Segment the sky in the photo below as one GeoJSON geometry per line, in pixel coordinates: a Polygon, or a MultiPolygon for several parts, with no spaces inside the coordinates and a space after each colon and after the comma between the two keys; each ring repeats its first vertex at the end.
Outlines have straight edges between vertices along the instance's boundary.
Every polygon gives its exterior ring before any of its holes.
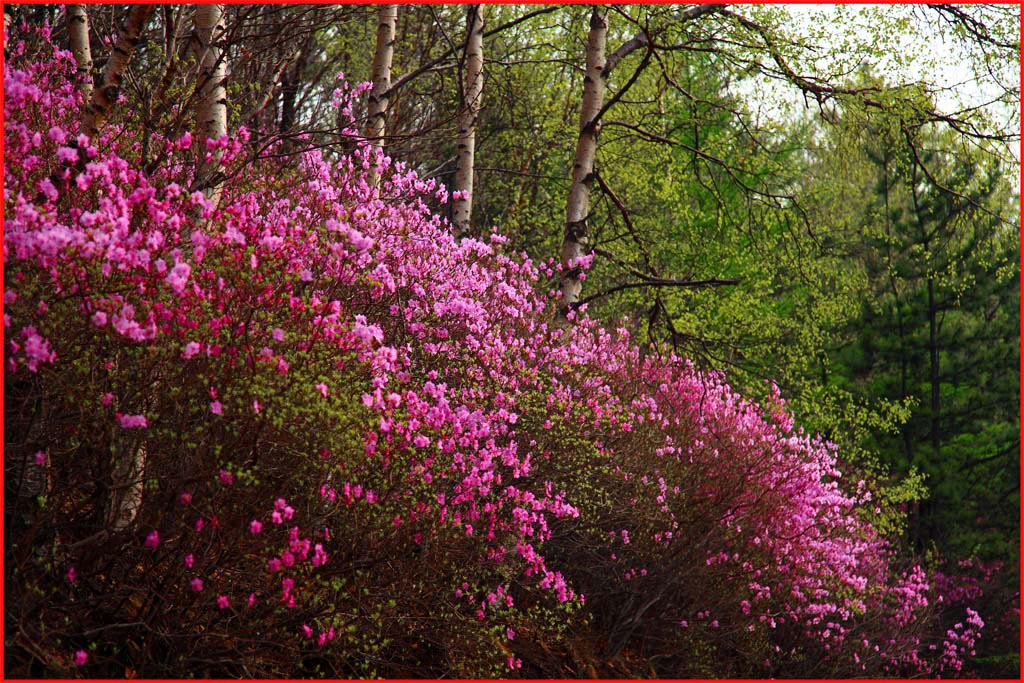
{"type": "MultiPolygon", "coordinates": [[[[869,64],[873,72],[885,76],[890,83],[909,83],[923,80],[936,87],[935,100],[942,111],[954,112],[991,103],[1002,91],[999,83],[965,48],[938,19],[934,11],[919,5],[807,5],[781,5],[789,17],[790,29],[787,33],[800,36],[819,48],[805,66],[808,73],[846,73],[858,64],[869,64]]],[[[777,82],[746,83],[766,111],[777,112],[781,109],[794,116],[806,106],[803,95],[794,88],[777,82]]],[[[1016,131],[1020,131],[1020,64],[1011,64],[995,75],[1002,83],[1017,86],[1018,94],[1015,106],[1000,104],[986,106],[986,111],[1004,125],[1016,131]]],[[[1018,139],[1006,147],[1019,167],[1020,143],[1018,139]]],[[[1017,5],[1015,25],[1019,42],[1020,9],[1017,5]]]]}

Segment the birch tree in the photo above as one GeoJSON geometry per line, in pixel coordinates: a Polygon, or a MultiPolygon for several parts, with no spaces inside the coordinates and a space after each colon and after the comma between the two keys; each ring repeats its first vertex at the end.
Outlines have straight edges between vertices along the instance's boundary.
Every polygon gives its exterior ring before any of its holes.
{"type": "Polygon", "coordinates": [[[227,95],[225,86],[226,62],[219,42],[224,32],[223,6],[218,3],[197,6],[194,21],[193,47],[199,68],[196,122],[196,135],[199,140],[199,166],[197,177],[201,176],[204,194],[216,204],[220,202],[221,182],[215,178],[221,170],[221,150],[214,150],[207,159],[205,140],[210,139],[216,140],[227,134],[227,95]]]}
{"type": "Polygon", "coordinates": [[[122,81],[147,24],[155,11],[156,5],[133,5],[119,32],[117,40],[112,48],[102,74],[100,86],[93,90],[90,106],[83,109],[82,132],[91,137],[95,136],[105,122],[118,98],[122,81]]]}
{"type": "Polygon", "coordinates": [[[567,314],[578,300],[582,286],[581,273],[576,261],[588,253],[589,240],[586,221],[589,209],[590,189],[594,181],[594,167],[600,123],[598,116],[601,110],[606,86],[605,76],[608,23],[608,9],[600,6],[595,6],[591,14],[586,53],[586,65],[583,96],[580,114],[579,136],[576,144],[572,178],[567,205],[566,223],[560,258],[562,269],[560,286],[562,301],[558,316],[559,321],[567,321],[567,314]]]}
{"type": "MultiPolygon", "coordinates": [[[[562,325],[568,320],[568,313],[579,303],[582,286],[580,259],[591,252],[589,231],[587,222],[590,204],[590,192],[596,178],[595,162],[602,115],[628,91],[651,60],[655,49],[654,39],[672,24],[678,25],[709,13],[723,9],[725,5],[699,5],[683,11],[656,30],[645,29],[606,56],[609,9],[598,6],[592,10],[586,52],[586,66],[580,118],[579,136],[576,145],[572,178],[567,205],[565,229],[560,255],[561,272],[560,279],[561,303],[555,319],[562,325]],[[628,56],[640,48],[648,50],[632,75],[608,102],[604,101],[608,78],[617,65],[628,56]]],[[[662,283],[651,281],[650,285],[662,285],[703,286],[707,282],[673,281],[662,283]]]]}
{"type": "Polygon", "coordinates": [[[87,10],[84,5],[67,5],[67,20],[69,47],[77,65],[78,87],[83,96],[83,102],[89,102],[92,97],[93,87],[92,72],[93,64],[89,39],[89,27],[87,10]]]}
{"type": "MultiPolygon", "coordinates": [[[[391,73],[398,13],[398,7],[395,3],[378,7],[378,21],[374,57],[371,69],[372,90],[369,98],[366,136],[372,146],[378,150],[383,150],[386,119],[391,86],[391,73]]],[[[375,186],[379,187],[380,181],[379,171],[375,163],[371,170],[371,179],[375,186]]]]}
{"type": "Polygon", "coordinates": [[[475,140],[481,106],[483,86],[483,40],[484,18],[483,4],[467,6],[467,40],[465,58],[465,75],[462,102],[458,120],[457,162],[453,189],[459,194],[453,201],[453,225],[458,236],[468,236],[471,231],[472,199],[474,176],[475,140]]]}

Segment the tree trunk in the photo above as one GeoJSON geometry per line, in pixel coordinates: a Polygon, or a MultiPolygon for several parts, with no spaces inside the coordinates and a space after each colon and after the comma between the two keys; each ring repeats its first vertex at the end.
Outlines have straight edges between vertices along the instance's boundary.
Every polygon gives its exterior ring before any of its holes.
{"type": "MultiPolygon", "coordinates": [[[[393,54],[397,22],[398,7],[395,3],[378,7],[378,24],[374,57],[371,69],[371,79],[373,86],[369,97],[366,136],[374,150],[383,150],[385,129],[385,116],[388,106],[393,54]]],[[[370,178],[374,186],[380,186],[379,168],[375,160],[371,158],[370,178]]]]}
{"type": "Polygon", "coordinates": [[[291,130],[295,123],[297,113],[296,104],[303,74],[307,66],[314,47],[313,39],[309,36],[294,54],[289,65],[282,71],[281,82],[281,115],[279,125],[279,133],[284,134],[291,130]]]}
{"type": "Polygon", "coordinates": [[[566,323],[568,313],[579,298],[581,288],[580,269],[575,264],[576,260],[588,254],[589,240],[587,223],[590,190],[594,179],[594,167],[600,123],[597,117],[601,110],[606,86],[605,76],[607,31],[608,27],[606,7],[595,6],[591,16],[586,55],[586,66],[583,97],[580,115],[580,131],[576,147],[571,187],[567,204],[567,217],[560,257],[562,269],[560,277],[562,300],[556,319],[561,325],[566,323]]]}
{"type": "Polygon", "coordinates": [[[194,20],[194,51],[200,67],[197,86],[199,95],[196,119],[196,136],[199,140],[199,166],[197,175],[203,177],[201,183],[204,193],[215,205],[219,204],[222,182],[216,178],[221,170],[221,150],[215,150],[208,161],[205,140],[218,139],[227,134],[227,96],[224,82],[226,77],[226,62],[221,48],[218,43],[224,33],[223,5],[217,4],[197,5],[194,20]]]}
{"type": "Polygon", "coordinates": [[[67,27],[69,39],[69,48],[75,60],[77,67],[78,87],[83,96],[83,103],[91,102],[94,85],[92,73],[93,65],[90,46],[88,16],[85,5],[67,5],[67,27]]]}
{"type": "Polygon", "coordinates": [[[927,283],[929,331],[929,348],[931,399],[930,406],[931,410],[930,429],[930,436],[935,462],[939,462],[941,453],[940,406],[939,347],[937,325],[937,309],[935,304],[934,279],[929,277],[927,283]]]}
{"type": "Polygon", "coordinates": [[[483,31],[484,27],[483,4],[467,6],[467,44],[465,56],[465,75],[462,105],[458,119],[457,163],[453,189],[460,194],[453,202],[453,223],[456,234],[461,237],[469,235],[471,231],[472,197],[474,176],[475,136],[481,105],[483,85],[483,31]]]}
{"type": "MultiPolygon", "coordinates": [[[[568,325],[568,314],[579,303],[582,286],[581,270],[576,261],[590,252],[588,220],[590,191],[596,176],[594,168],[598,138],[604,111],[626,92],[646,65],[647,61],[642,62],[630,80],[606,105],[603,101],[608,77],[619,63],[639,48],[650,47],[654,38],[666,29],[668,25],[657,31],[643,31],[621,45],[611,55],[606,55],[608,8],[595,6],[592,12],[587,45],[583,100],[580,117],[580,131],[575,154],[572,183],[567,204],[567,217],[560,257],[561,268],[560,285],[562,300],[555,317],[556,324],[562,326],[568,325]]],[[[724,4],[693,5],[675,15],[671,24],[678,25],[724,9],[724,4]]]]}
{"type": "Polygon", "coordinates": [[[118,38],[105,65],[100,86],[94,89],[90,106],[83,111],[82,132],[93,138],[105,122],[119,95],[121,82],[136,48],[139,43],[144,29],[155,10],[156,5],[134,5],[119,33],[118,38]]]}

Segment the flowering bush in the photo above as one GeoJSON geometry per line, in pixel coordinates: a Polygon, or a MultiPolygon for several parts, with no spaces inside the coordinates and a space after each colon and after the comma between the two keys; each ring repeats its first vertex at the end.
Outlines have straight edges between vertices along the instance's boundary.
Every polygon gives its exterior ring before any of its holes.
{"type": "MultiPolygon", "coordinates": [[[[897,675],[959,671],[983,624],[970,608],[948,633],[937,626],[937,594],[922,568],[904,564],[864,517],[872,496],[864,482],[846,483],[833,446],[793,425],[781,396],[764,409],[738,396],[719,373],[699,372],[680,357],[645,355],[624,329],[607,330],[580,311],[569,330],[552,326],[541,285],[555,267],[502,252],[500,235],[458,242],[429,206],[447,201],[446,190],[363,147],[335,160],[309,150],[292,163],[250,159],[247,131],[219,140],[149,138],[144,147],[160,161],[144,173],[142,134],[127,116],[91,140],[76,134],[79,103],[69,54],[15,41],[5,68],[5,448],[7,539],[9,670],[19,675],[158,676],[493,676],[595,673],[691,675],[897,675]],[[217,205],[193,186],[196,145],[219,150],[230,172],[217,205]],[[387,170],[379,191],[366,181],[371,162],[387,170]]],[[[335,97],[345,111],[364,89],[341,86],[335,97]]]]}

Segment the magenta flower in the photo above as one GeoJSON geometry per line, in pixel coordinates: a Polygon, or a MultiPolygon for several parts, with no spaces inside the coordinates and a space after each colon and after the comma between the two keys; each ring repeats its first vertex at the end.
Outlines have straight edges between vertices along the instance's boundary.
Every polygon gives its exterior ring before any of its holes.
{"type": "Polygon", "coordinates": [[[157,530],[152,530],[147,536],[145,542],[145,546],[151,548],[155,548],[159,545],[160,541],[159,534],[157,530]]]}
{"type": "Polygon", "coordinates": [[[202,592],[204,585],[204,581],[200,578],[196,577],[191,580],[190,584],[192,592],[202,592]]]}
{"type": "Polygon", "coordinates": [[[255,535],[261,533],[263,525],[260,521],[254,519],[250,523],[249,527],[250,533],[255,535]]]}
{"type": "Polygon", "coordinates": [[[74,583],[77,578],[76,568],[72,565],[68,570],[67,574],[67,578],[70,583],[74,583]]]}
{"type": "Polygon", "coordinates": [[[75,652],[74,657],[74,661],[75,665],[80,667],[85,665],[88,660],[88,653],[84,650],[80,649],[75,652]]]}
{"type": "Polygon", "coordinates": [[[186,568],[192,568],[194,564],[194,555],[190,553],[184,557],[184,564],[186,568]]]}
{"type": "Polygon", "coordinates": [[[131,428],[148,428],[147,418],[143,415],[119,415],[118,419],[121,427],[126,429],[131,428]]]}
{"type": "Polygon", "coordinates": [[[192,494],[189,492],[182,492],[179,497],[179,501],[181,505],[185,506],[189,505],[192,501],[192,494]]]}
{"type": "Polygon", "coordinates": [[[322,396],[322,397],[326,398],[328,395],[328,387],[324,382],[320,382],[316,384],[316,388],[322,396]]]}
{"type": "Polygon", "coordinates": [[[230,604],[229,596],[223,594],[218,596],[217,602],[219,609],[223,610],[228,608],[230,604]]]}
{"type": "Polygon", "coordinates": [[[223,411],[223,404],[219,401],[212,401],[210,404],[210,409],[213,414],[217,415],[221,415],[223,411]]]}
{"type": "Polygon", "coordinates": [[[192,358],[198,354],[201,350],[201,345],[197,342],[193,341],[186,344],[184,351],[182,354],[182,358],[187,360],[192,358]]]}
{"type": "Polygon", "coordinates": [[[36,465],[40,466],[44,466],[46,464],[47,456],[44,451],[38,451],[35,455],[35,461],[36,465]]]}

